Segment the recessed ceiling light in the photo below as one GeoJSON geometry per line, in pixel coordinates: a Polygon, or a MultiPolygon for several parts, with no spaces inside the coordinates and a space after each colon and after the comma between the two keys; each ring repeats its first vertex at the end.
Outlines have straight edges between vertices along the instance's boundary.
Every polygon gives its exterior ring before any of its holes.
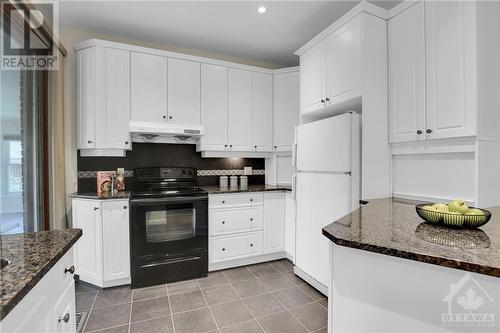
{"type": "Polygon", "coordinates": [[[259,6],[258,8],[258,12],[261,14],[265,13],[266,11],[266,7],[262,6],[259,6]]]}

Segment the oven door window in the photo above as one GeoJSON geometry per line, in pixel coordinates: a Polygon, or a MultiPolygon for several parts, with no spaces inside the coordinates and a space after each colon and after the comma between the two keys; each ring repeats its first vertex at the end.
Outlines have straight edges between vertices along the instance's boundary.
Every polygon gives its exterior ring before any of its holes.
{"type": "Polygon", "coordinates": [[[157,243],[194,238],[195,237],[196,223],[195,209],[192,204],[179,204],[177,205],[170,205],[166,206],[162,209],[147,210],[145,215],[146,229],[146,239],[148,243],[157,243]]]}

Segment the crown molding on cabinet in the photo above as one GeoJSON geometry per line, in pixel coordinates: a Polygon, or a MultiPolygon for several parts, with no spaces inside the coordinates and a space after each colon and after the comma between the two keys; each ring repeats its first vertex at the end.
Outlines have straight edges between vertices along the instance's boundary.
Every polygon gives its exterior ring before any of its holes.
{"type": "Polygon", "coordinates": [[[313,38],[307,43],[296,51],[295,54],[300,56],[319,42],[338,29],[343,26],[349,21],[358,15],[364,12],[387,21],[389,12],[386,10],[373,4],[369,3],[365,1],[362,1],[348,12],[313,38]]]}
{"type": "Polygon", "coordinates": [[[388,11],[388,16],[387,18],[388,20],[398,15],[407,9],[418,3],[423,0],[405,0],[400,3],[388,11]]]}
{"type": "Polygon", "coordinates": [[[80,50],[92,47],[102,47],[111,48],[134,52],[148,54],[192,61],[209,64],[217,65],[263,73],[272,74],[278,74],[290,72],[299,71],[299,66],[276,69],[269,69],[230,62],[212,59],[210,58],[196,56],[180,53],[151,48],[144,47],[98,39],[89,39],[73,45],[75,50],[80,50]]]}

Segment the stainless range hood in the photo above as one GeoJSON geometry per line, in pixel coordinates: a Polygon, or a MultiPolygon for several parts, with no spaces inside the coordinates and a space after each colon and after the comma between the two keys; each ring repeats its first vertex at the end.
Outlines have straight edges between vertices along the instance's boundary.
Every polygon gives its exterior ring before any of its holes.
{"type": "Polygon", "coordinates": [[[160,123],[136,121],[129,121],[129,128],[131,136],[133,142],[162,143],[196,144],[199,139],[204,133],[204,129],[202,125],[190,124],[184,124],[160,123]]]}

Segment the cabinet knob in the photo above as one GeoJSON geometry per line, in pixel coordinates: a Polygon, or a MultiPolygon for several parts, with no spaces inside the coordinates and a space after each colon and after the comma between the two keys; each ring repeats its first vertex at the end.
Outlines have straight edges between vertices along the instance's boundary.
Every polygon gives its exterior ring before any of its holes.
{"type": "Polygon", "coordinates": [[[94,211],[97,211],[99,208],[98,207],[94,207],[94,211]]]}
{"type": "Polygon", "coordinates": [[[75,270],[75,268],[73,264],[70,268],[65,268],[64,273],[68,273],[69,272],[70,274],[74,274],[75,270]]]}
{"type": "Polygon", "coordinates": [[[222,224],[225,224],[225,221],[222,221],[222,224]]]}
{"type": "Polygon", "coordinates": [[[250,198],[250,202],[253,202],[253,198],[250,198]]]}
{"type": "Polygon", "coordinates": [[[422,133],[422,131],[421,130],[417,130],[416,134],[417,133],[419,135],[423,134],[422,133]]]}
{"type": "Polygon", "coordinates": [[[223,248],[222,247],[222,251],[225,251],[227,249],[223,248]]]}
{"type": "Polygon", "coordinates": [[[256,150],[257,146],[257,145],[255,145],[254,147],[256,150]]]}
{"type": "Polygon", "coordinates": [[[274,149],[277,149],[277,146],[274,146],[274,149]]]}
{"type": "Polygon", "coordinates": [[[59,317],[58,320],[58,322],[61,322],[62,321],[66,323],[69,322],[70,317],[69,313],[66,313],[63,317],[59,317]]]}
{"type": "Polygon", "coordinates": [[[225,200],[222,200],[222,204],[225,204],[225,200]]]}
{"type": "Polygon", "coordinates": [[[91,140],[86,141],[89,143],[87,144],[90,144],[94,142],[91,140]]]}
{"type": "Polygon", "coordinates": [[[324,100],[327,102],[331,101],[330,100],[328,97],[324,100]]]}
{"type": "Polygon", "coordinates": [[[231,144],[228,146],[232,148],[232,144],[231,144]]]}
{"type": "Polygon", "coordinates": [[[129,143],[129,141],[125,141],[125,145],[128,145],[129,143]]]}
{"type": "Polygon", "coordinates": [[[225,144],[224,147],[227,147],[229,145],[225,144]]]}
{"type": "Polygon", "coordinates": [[[253,218],[250,218],[250,221],[253,221],[253,218]]]}
{"type": "Polygon", "coordinates": [[[321,99],[321,103],[325,103],[325,100],[323,99],[321,99]]]}
{"type": "Polygon", "coordinates": [[[128,209],[128,207],[129,206],[125,205],[124,204],[123,209],[128,209]]]}
{"type": "Polygon", "coordinates": [[[253,247],[255,245],[251,243],[250,246],[251,247],[253,247]]]}
{"type": "Polygon", "coordinates": [[[169,119],[173,119],[173,117],[171,116],[169,116],[169,119]]]}
{"type": "Polygon", "coordinates": [[[427,133],[429,134],[433,132],[432,131],[431,129],[427,129],[426,132],[427,133]]]}
{"type": "Polygon", "coordinates": [[[166,115],[163,115],[163,119],[166,119],[166,115]]]}

